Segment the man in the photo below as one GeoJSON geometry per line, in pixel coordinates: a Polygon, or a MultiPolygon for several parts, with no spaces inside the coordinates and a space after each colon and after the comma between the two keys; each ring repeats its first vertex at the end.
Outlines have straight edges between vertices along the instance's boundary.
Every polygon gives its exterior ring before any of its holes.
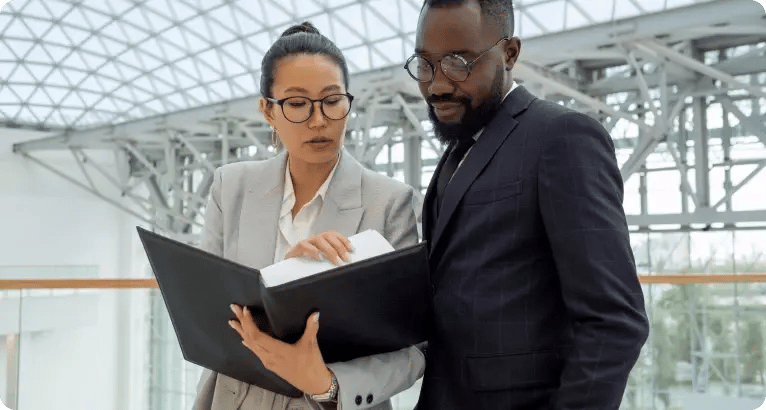
{"type": "Polygon", "coordinates": [[[637,277],[622,202],[623,186],[610,136],[596,121],[587,116],[538,99],[513,81],[512,72],[522,45],[513,34],[513,14],[511,0],[426,0],[419,17],[415,53],[405,67],[419,83],[438,137],[450,145],[435,171],[424,202],[423,233],[429,242],[435,316],[418,410],[497,409],[618,409],[628,376],[648,333],[642,293],[637,277]]]}

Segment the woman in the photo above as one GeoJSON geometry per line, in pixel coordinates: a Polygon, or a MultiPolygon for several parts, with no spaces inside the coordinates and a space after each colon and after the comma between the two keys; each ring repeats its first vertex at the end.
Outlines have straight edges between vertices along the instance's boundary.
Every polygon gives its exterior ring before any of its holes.
{"type": "MultiPolygon", "coordinates": [[[[206,213],[201,249],[255,268],[261,268],[288,257],[298,256],[327,257],[335,262],[350,250],[347,236],[369,229],[376,229],[396,248],[415,244],[417,237],[411,187],[365,169],[342,148],[348,114],[353,97],[348,94],[348,70],[342,52],[308,22],[286,30],[264,56],[261,72],[261,110],[285,149],[273,159],[229,164],[216,170],[206,213]]],[[[294,345],[285,344],[258,331],[247,311],[232,305],[238,320],[229,323],[243,337],[243,343],[272,371],[305,393],[299,400],[282,396],[207,370],[200,381],[194,409],[216,410],[253,409],[364,408],[391,409],[389,398],[411,386],[423,373],[425,362],[422,353],[415,347],[340,363],[325,364],[316,345],[318,313],[309,318],[304,336],[294,345]]]]}

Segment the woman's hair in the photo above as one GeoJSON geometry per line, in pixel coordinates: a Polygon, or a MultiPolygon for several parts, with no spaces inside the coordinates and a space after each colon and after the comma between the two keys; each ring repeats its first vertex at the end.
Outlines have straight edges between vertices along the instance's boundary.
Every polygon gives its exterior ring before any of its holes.
{"type": "Polygon", "coordinates": [[[314,25],[309,22],[305,22],[295,25],[285,30],[264,55],[261,66],[261,74],[260,91],[262,96],[272,98],[272,88],[274,81],[274,72],[277,62],[284,57],[301,54],[317,54],[329,57],[337,63],[343,74],[344,86],[348,89],[349,78],[347,63],[340,49],[329,39],[320,33],[314,25]]]}

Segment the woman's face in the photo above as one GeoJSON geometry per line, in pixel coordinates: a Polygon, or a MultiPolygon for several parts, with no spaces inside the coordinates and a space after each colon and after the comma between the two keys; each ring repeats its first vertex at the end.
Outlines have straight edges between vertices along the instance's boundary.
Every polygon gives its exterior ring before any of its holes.
{"type": "MultiPolygon", "coordinates": [[[[296,160],[311,163],[326,163],[336,159],[342,147],[348,116],[336,120],[326,117],[322,112],[320,102],[313,103],[313,112],[306,121],[298,123],[292,122],[285,117],[285,110],[290,114],[309,108],[301,105],[300,101],[292,106],[290,101],[284,102],[284,109],[275,103],[268,104],[262,97],[260,107],[269,123],[275,129],[280,140],[287,150],[292,161],[296,160]]],[[[316,100],[335,94],[346,94],[341,68],[329,57],[317,54],[298,54],[283,58],[274,65],[274,80],[272,88],[273,99],[278,100],[290,97],[305,97],[316,100]]],[[[338,103],[337,99],[328,100],[328,108],[338,103]]]]}

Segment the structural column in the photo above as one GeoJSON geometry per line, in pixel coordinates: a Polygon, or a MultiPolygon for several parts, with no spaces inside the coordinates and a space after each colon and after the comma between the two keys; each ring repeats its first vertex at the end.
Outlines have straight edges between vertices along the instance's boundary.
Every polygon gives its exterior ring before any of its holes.
{"type": "Polygon", "coordinates": [[[421,181],[422,179],[421,136],[416,133],[411,133],[403,132],[404,154],[404,162],[403,160],[405,183],[406,183],[414,188],[416,192],[420,192],[422,187],[421,181]]]}

